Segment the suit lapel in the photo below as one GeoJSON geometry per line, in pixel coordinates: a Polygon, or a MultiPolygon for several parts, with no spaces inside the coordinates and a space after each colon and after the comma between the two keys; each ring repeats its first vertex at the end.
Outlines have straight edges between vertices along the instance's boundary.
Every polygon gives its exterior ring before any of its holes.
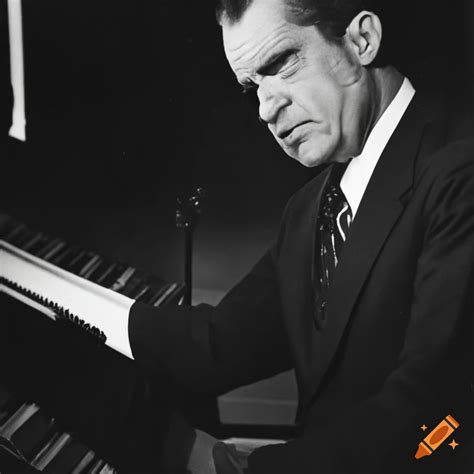
{"type": "Polygon", "coordinates": [[[280,253],[281,267],[284,271],[282,277],[284,282],[282,286],[287,297],[282,298],[283,310],[288,316],[288,333],[294,349],[295,367],[297,367],[297,375],[303,390],[312,376],[312,363],[314,351],[314,320],[311,316],[314,310],[314,260],[315,232],[320,201],[331,167],[327,167],[305,188],[298,205],[292,207],[290,222],[287,224],[288,232],[291,237],[283,240],[283,246],[280,253]]]}
{"type": "MultiPolygon", "coordinates": [[[[303,407],[314,397],[336,352],[358,296],[389,234],[403,211],[402,196],[410,189],[413,179],[413,169],[427,115],[422,99],[415,96],[381,156],[368,185],[351,228],[348,238],[341,252],[337,269],[328,296],[326,324],[317,330],[313,323],[312,357],[310,359],[308,389],[301,400],[303,407]]],[[[313,243],[317,225],[312,225],[313,243]]]]}

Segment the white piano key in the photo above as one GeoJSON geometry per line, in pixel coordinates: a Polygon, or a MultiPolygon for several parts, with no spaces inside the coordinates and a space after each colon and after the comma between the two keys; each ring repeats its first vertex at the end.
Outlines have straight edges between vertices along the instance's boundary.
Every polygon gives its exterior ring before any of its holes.
{"type": "Polygon", "coordinates": [[[84,267],[79,273],[79,276],[86,278],[96,269],[101,262],[102,260],[100,256],[96,254],[93,257],[84,267]]]}
{"type": "Polygon", "coordinates": [[[59,241],[58,243],[54,245],[54,247],[43,256],[39,256],[43,259],[46,260],[46,261],[50,259],[54,256],[62,249],[66,246],[66,243],[63,241],[59,241]]]}
{"type": "Polygon", "coordinates": [[[82,474],[84,473],[87,466],[89,466],[92,461],[95,457],[95,455],[94,451],[90,451],[86,453],[86,454],[82,459],[72,471],[71,474],[82,474]]]}
{"type": "Polygon", "coordinates": [[[105,464],[100,471],[99,474],[115,474],[116,472],[114,468],[107,464],[105,464]]]}
{"type": "Polygon", "coordinates": [[[114,291],[118,291],[124,287],[128,281],[132,276],[135,273],[136,269],[132,267],[128,267],[116,281],[112,286],[111,289],[114,291]]]}
{"type": "Polygon", "coordinates": [[[166,298],[177,288],[178,284],[176,283],[172,283],[169,287],[158,299],[153,305],[153,306],[157,307],[161,305],[166,298]]]}
{"type": "Polygon", "coordinates": [[[32,466],[41,471],[45,468],[72,439],[70,434],[66,433],[61,433],[51,439],[41,450],[34,458],[31,463],[32,466]]]}

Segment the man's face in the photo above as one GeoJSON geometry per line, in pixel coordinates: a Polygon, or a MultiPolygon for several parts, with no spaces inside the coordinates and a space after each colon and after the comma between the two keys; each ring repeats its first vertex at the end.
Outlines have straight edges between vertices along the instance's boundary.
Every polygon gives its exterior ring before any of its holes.
{"type": "Polygon", "coordinates": [[[259,112],[260,116],[285,152],[306,166],[315,166],[328,161],[344,161],[360,151],[369,119],[369,108],[370,95],[363,69],[346,40],[340,45],[327,41],[314,25],[300,26],[287,20],[288,11],[282,0],[255,0],[236,24],[223,23],[223,37],[226,56],[240,84],[246,89],[256,88],[259,101],[259,112]]]}

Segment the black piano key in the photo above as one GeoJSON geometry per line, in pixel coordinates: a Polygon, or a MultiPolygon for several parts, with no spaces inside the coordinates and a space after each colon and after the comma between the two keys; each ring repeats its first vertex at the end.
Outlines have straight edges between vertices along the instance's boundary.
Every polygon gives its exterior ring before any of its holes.
{"type": "Polygon", "coordinates": [[[101,263],[103,260],[99,255],[95,254],[94,255],[94,256],[81,270],[78,274],[80,276],[87,279],[98,267],[101,263]]]}
{"type": "Polygon", "coordinates": [[[26,245],[33,239],[35,239],[40,232],[30,229],[26,229],[24,233],[23,231],[22,233],[17,235],[11,242],[14,246],[20,249],[21,249],[26,245]]]}
{"type": "Polygon", "coordinates": [[[108,274],[106,278],[102,279],[102,281],[98,283],[107,288],[111,288],[116,281],[121,277],[127,268],[124,264],[117,263],[114,269],[108,274]]]}
{"type": "Polygon", "coordinates": [[[145,291],[144,291],[137,295],[132,299],[135,299],[137,301],[143,302],[147,302],[152,296],[154,294],[154,290],[148,284],[146,289],[145,287],[145,291]]]}
{"type": "Polygon", "coordinates": [[[150,290],[139,300],[145,303],[150,305],[160,297],[166,290],[169,285],[169,284],[164,282],[159,286],[154,286],[150,288],[150,290]]]}
{"type": "Polygon", "coordinates": [[[27,228],[26,227],[23,223],[16,223],[10,230],[9,229],[3,237],[2,235],[2,240],[9,242],[18,234],[27,228]]]}
{"type": "Polygon", "coordinates": [[[114,468],[108,464],[106,462],[99,472],[99,474],[116,474],[116,472],[114,468]]]}
{"type": "Polygon", "coordinates": [[[98,284],[103,285],[104,281],[116,270],[119,265],[117,262],[104,262],[104,264],[99,267],[96,272],[91,275],[91,280],[98,284]]]}
{"type": "Polygon", "coordinates": [[[95,460],[91,466],[87,471],[87,474],[99,474],[101,470],[104,466],[105,466],[106,462],[99,458],[95,460]]]}
{"type": "Polygon", "coordinates": [[[144,280],[144,282],[150,286],[150,292],[147,297],[151,297],[151,295],[156,293],[159,289],[164,288],[162,287],[169,283],[168,282],[161,278],[147,273],[143,280],[144,280]]]}
{"type": "Polygon", "coordinates": [[[50,246],[52,241],[54,242],[55,239],[53,239],[49,236],[45,234],[37,243],[31,246],[28,250],[29,253],[33,255],[38,256],[38,253],[46,247],[50,246]]]}
{"type": "Polygon", "coordinates": [[[151,288],[150,286],[146,284],[141,284],[137,289],[137,291],[133,292],[129,297],[137,301],[141,301],[145,299],[147,297],[146,295],[150,293],[151,288]]]}
{"type": "Polygon", "coordinates": [[[49,462],[43,470],[43,473],[48,474],[60,474],[72,472],[77,465],[84,457],[88,453],[88,448],[77,440],[73,439],[65,445],[63,449],[59,451],[55,457],[49,462]]]}
{"type": "Polygon", "coordinates": [[[35,248],[30,252],[37,256],[41,256],[45,254],[59,242],[59,239],[47,236],[41,243],[41,244],[42,245],[35,248]]]}
{"type": "Polygon", "coordinates": [[[143,284],[143,279],[136,271],[135,273],[127,282],[122,288],[118,290],[122,295],[128,296],[137,289],[137,287],[143,284]]]}
{"type": "Polygon", "coordinates": [[[18,248],[21,248],[39,233],[38,231],[33,230],[26,228],[24,230],[20,232],[13,238],[9,241],[11,244],[18,248]]]}
{"type": "Polygon", "coordinates": [[[156,302],[160,300],[160,299],[170,286],[169,284],[164,284],[163,286],[156,291],[155,292],[147,302],[146,300],[147,303],[151,305],[155,305],[156,302]]]}
{"type": "Polygon", "coordinates": [[[75,262],[70,264],[67,269],[72,273],[79,275],[84,268],[96,257],[96,254],[92,252],[85,252],[81,257],[77,258],[75,262]]]}
{"type": "Polygon", "coordinates": [[[59,265],[59,263],[65,259],[67,259],[69,255],[73,252],[73,248],[70,247],[66,245],[61,248],[59,252],[57,252],[54,256],[49,259],[50,263],[54,264],[55,265],[59,265]]]}
{"type": "Polygon", "coordinates": [[[164,306],[171,296],[176,289],[178,284],[176,283],[171,283],[167,288],[163,294],[152,304],[156,307],[160,306],[164,306]]]}
{"type": "Polygon", "coordinates": [[[46,243],[42,248],[37,249],[34,253],[36,256],[45,260],[49,260],[51,258],[65,246],[65,242],[58,238],[54,238],[46,243]]]}
{"type": "Polygon", "coordinates": [[[36,237],[32,239],[22,247],[23,250],[29,252],[27,253],[33,254],[35,250],[35,249],[40,248],[44,246],[46,242],[49,242],[50,238],[46,234],[42,233],[39,233],[36,237]]]}
{"type": "Polygon", "coordinates": [[[65,266],[66,270],[70,271],[77,266],[78,262],[80,265],[80,262],[87,258],[87,251],[83,249],[81,249],[65,266]]]}
{"type": "Polygon", "coordinates": [[[66,269],[70,262],[77,257],[77,256],[82,250],[75,246],[71,247],[68,246],[55,257],[50,260],[51,263],[60,267],[66,269]]]}
{"type": "Polygon", "coordinates": [[[150,286],[144,282],[142,281],[132,290],[130,291],[125,295],[132,299],[137,300],[141,298],[150,288],[150,286]]]}
{"type": "Polygon", "coordinates": [[[176,283],[176,286],[169,295],[165,297],[160,306],[164,306],[172,304],[178,304],[184,294],[184,289],[185,291],[186,285],[183,283],[176,283]]]}

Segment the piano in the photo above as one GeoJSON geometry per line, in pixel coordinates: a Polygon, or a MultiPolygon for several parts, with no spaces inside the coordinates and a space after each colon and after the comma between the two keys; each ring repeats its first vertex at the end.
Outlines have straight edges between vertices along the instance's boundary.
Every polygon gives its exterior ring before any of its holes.
{"type": "Polygon", "coordinates": [[[136,368],[132,362],[133,357],[127,335],[128,314],[133,302],[140,301],[155,306],[180,304],[186,286],[178,282],[167,282],[140,269],[110,259],[34,229],[8,216],[0,214],[0,360],[2,364],[0,374],[0,472],[93,473],[114,473],[107,446],[113,443],[99,428],[91,435],[80,429],[90,415],[89,407],[100,402],[103,407],[117,403],[114,396],[99,402],[98,398],[109,389],[109,375],[120,374],[124,382],[116,388],[122,397],[134,404],[136,368]],[[99,449],[87,444],[97,442],[99,449]]]}

